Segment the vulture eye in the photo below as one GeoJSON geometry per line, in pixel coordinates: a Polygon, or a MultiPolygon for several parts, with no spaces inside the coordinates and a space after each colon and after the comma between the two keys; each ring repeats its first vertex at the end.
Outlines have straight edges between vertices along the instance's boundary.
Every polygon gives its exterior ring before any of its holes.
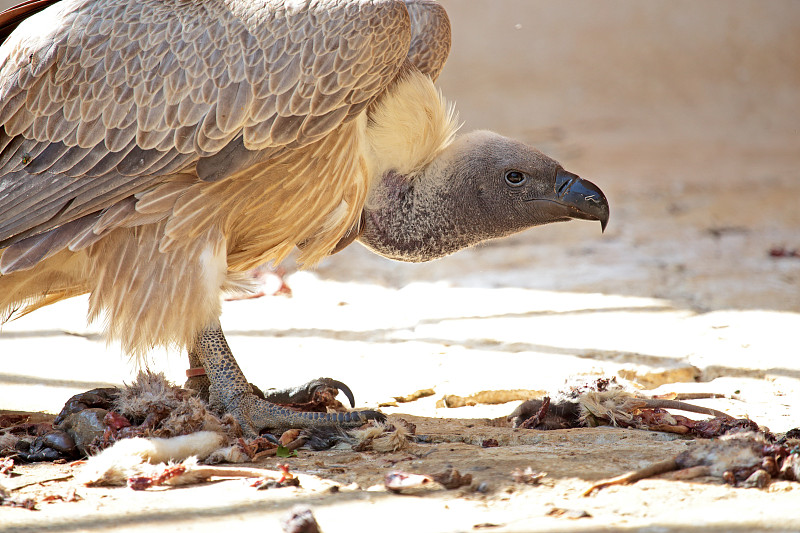
{"type": "Polygon", "coordinates": [[[514,170],[510,170],[505,173],[505,180],[507,184],[514,187],[522,185],[526,181],[527,177],[524,173],[514,170]]]}

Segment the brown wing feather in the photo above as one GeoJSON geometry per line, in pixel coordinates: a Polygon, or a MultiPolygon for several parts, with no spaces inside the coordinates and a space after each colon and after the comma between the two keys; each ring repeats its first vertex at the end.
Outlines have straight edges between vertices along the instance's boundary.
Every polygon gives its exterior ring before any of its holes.
{"type": "Polygon", "coordinates": [[[406,0],[406,5],[410,15],[412,38],[408,58],[419,70],[428,75],[435,81],[443,68],[449,54],[451,43],[451,29],[449,19],[444,8],[436,2],[429,0],[406,0]]]}
{"type": "Polygon", "coordinates": [[[389,0],[355,4],[341,0],[321,1],[302,11],[275,1],[257,6],[248,1],[222,2],[143,0],[62,0],[19,24],[0,49],[0,248],[104,209],[164,181],[175,172],[196,167],[200,178],[215,182],[281,151],[299,148],[319,140],[365,108],[396,75],[410,44],[409,20],[403,2],[389,0]]]}

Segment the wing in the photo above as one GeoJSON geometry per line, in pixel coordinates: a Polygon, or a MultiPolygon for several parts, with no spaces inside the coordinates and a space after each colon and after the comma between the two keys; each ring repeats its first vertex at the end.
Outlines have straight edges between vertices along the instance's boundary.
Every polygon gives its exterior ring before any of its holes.
{"type": "Polygon", "coordinates": [[[449,19],[444,8],[436,2],[429,0],[406,0],[406,5],[408,9],[411,21],[412,38],[408,56],[410,61],[420,70],[431,77],[435,81],[443,68],[450,51],[451,41],[451,31],[449,19]]]}
{"type": "Polygon", "coordinates": [[[271,0],[259,3],[242,0],[228,2],[144,0],[64,0],[21,22],[0,49],[0,248],[99,212],[183,169],[195,169],[201,179],[217,180],[275,153],[314,143],[363,110],[395,76],[408,53],[410,40],[409,16],[402,1],[381,0],[365,1],[321,0],[303,8],[294,3],[271,0]]]}

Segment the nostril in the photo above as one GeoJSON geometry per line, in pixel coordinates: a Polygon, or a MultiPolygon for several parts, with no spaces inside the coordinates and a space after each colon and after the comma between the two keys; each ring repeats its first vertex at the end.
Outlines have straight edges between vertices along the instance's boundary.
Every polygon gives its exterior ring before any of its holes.
{"type": "Polygon", "coordinates": [[[561,197],[568,192],[570,186],[573,180],[569,179],[563,182],[559,187],[556,192],[559,197],[561,197]]]}

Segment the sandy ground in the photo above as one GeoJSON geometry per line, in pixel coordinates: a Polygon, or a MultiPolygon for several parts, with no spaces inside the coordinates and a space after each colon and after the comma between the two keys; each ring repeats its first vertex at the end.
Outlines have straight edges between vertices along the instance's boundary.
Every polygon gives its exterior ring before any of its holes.
{"type": "MultiPolygon", "coordinates": [[[[769,257],[771,247],[800,248],[800,33],[800,3],[741,1],[647,3],[504,0],[445,1],[454,27],[454,49],[439,86],[458,106],[465,129],[488,128],[527,141],[560,160],[566,168],[602,186],[611,204],[611,223],[603,236],[597,224],[577,222],[540,228],[423,266],[390,263],[355,245],[327,261],[315,272],[289,276],[294,296],[225,303],[223,325],[240,365],[254,383],[283,387],[325,374],[343,379],[355,390],[359,405],[371,407],[419,389],[434,388],[435,396],[383,411],[410,415],[423,433],[440,437],[411,454],[382,455],[350,452],[302,453],[293,462],[295,470],[316,476],[303,482],[304,488],[256,492],[240,481],[224,481],[191,488],[134,493],[125,489],[78,489],[81,502],[42,504],[39,512],[0,508],[0,531],[196,531],[259,525],[276,532],[279,518],[296,502],[311,505],[324,531],[471,531],[480,523],[492,531],[707,531],[800,530],[800,485],[780,482],[765,490],[735,489],[704,479],[694,483],[655,479],[581,498],[588,482],[676,454],[687,442],[665,434],[613,429],[525,432],[485,426],[481,419],[507,415],[517,404],[450,409],[435,407],[443,395],[505,389],[556,390],[570,375],[622,376],[644,387],[666,390],[740,393],[742,401],[712,400],[698,402],[758,421],[777,432],[800,426],[800,350],[795,336],[800,327],[800,259],[769,257]],[[434,491],[424,495],[398,496],[373,490],[390,468],[431,473],[448,463],[486,484],[488,492],[434,491]],[[514,484],[509,472],[525,465],[549,473],[545,484],[536,487],[514,484]],[[553,507],[588,513],[575,520],[551,515],[553,507]],[[498,438],[499,449],[477,446],[483,438],[498,438]],[[329,493],[331,483],[341,484],[340,493],[329,493]]],[[[100,338],[101,324],[85,326],[85,300],[78,297],[5,325],[0,333],[0,405],[2,409],[56,412],[72,393],[130,380],[136,368],[100,338]]],[[[33,465],[20,469],[24,476],[0,481],[9,488],[65,474],[66,465],[33,465]]],[[[181,383],[186,362],[179,353],[152,353],[148,366],[181,383]]],[[[75,482],[68,479],[20,488],[19,494],[64,493],[75,482]]]]}

